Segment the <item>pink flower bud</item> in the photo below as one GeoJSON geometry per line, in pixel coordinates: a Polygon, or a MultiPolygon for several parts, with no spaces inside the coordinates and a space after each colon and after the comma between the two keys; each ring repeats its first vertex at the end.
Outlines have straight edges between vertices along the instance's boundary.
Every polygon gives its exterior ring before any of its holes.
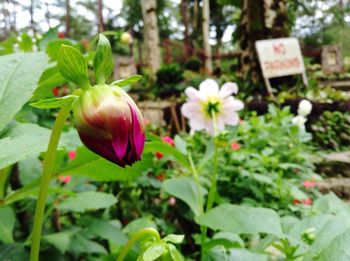
{"type": "Polygon", "coordinates": [[[76,151],[69,151],[68,153],[68,157],[70,160],[74,160],[76,157],[76,151]]]}
{"type": "MultiPolygon", "coordinates": [[[[167,136],[163,137],[162,140],[163,142],[168,144],[173,147],[175,147],[175,145],[174,141],[171,137],[167,136]]],[[[158,152],[155,153],[155,154],[157,158],[158,159],[164,158],[163,157],[164,155],[162,153],[158,152]]]]}
{"type": "Polygon", "coordinates": [[[316,186],[316,182],[311,180],[305,180],[303,183],[304,187],[308,189],[316,186]]]}
{"type": "Polygon", "coordinates": [[[81,141],[91,150],[110,161],[122,167],[127,165],[131,165],[136,161],[140,160],[144,148],[145,138],[145,134],[143,118],[137,106],[127,93],[118,87],[103,85],[98,85],[89,90],[83,92],[77,101],[73,104],[73,112],[75,117],[76,125],[81,141]]]}
{"type": "Polygon", "coordinates": [[[232,143],[231,145],[231,149],[234,150],[239,150],[240,148],[240,144],[238,143],[232,143]]]}
{"type": "Polygon", "coordinates": [[[71,176],[60,176],[58,177],[59,181],[61,181],[63,183],[68,184],[71,180],[71,176]]]}

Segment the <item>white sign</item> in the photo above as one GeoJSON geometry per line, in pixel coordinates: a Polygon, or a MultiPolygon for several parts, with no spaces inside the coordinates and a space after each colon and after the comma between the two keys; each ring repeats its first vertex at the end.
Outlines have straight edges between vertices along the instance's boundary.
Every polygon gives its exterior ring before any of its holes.
{"type": "Polygon", "coordinates": [[[278,39],[264,40],[256,41],[256,47],[262,69],[263,77],[267,79],[270,78],[299,74],[305,74],[305,69],[299,43],[296,38],[280,38],[278,39]]]}

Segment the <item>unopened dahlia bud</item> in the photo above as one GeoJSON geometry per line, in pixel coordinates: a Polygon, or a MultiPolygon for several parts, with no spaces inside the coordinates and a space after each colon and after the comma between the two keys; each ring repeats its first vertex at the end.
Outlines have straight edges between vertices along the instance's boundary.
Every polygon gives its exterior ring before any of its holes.
{"type": "Polygon", "coordinates": [[[136,161],[140,160],[144,148],[145,134],[143,118],[137,106],[127,93],[118,87],[103,85],[99,85],[83,92],[77,101],[73,106],[73,112],[75,117],[76,125],[81,141],[91,150],[110,161],[115,163],[123,167],[127,165],[131,165],[136,161]]]}

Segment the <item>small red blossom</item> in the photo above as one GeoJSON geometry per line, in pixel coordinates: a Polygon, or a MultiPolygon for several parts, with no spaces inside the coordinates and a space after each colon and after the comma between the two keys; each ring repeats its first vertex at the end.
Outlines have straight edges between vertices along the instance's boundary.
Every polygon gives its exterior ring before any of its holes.
{"type": "Polygon", "coordinates": [[[240,144],[239,143],[235,143],[235,142],[231,144],[231,149],[235,151],[235,150],[239,150],[240,148],[240,144]]]}
{"type": "Polygon", "coordinates": [[[57,97],[59,96],[59,88],[58,87],[54,87],[52,90],[53,95],[57,97]]]}
{"type": "Polygon", "coordinates": [[[172,197],[170,197],[168,202],[170,206],[174,206],[176,203],[176,198],[172,197]]]}
{"type": "Polygon", "coordinates": [[[293,202],[294,205],[297,205],[301,203],[301,201],[297,199],[294,199],[293,202]]]}
{"type": "Polygon", "coordinates": [[[65,184],[69,184],[67,183],[71,182],[71,176],[60,176],[58,177],[59,181],[60,181],[65,184]]]}
{"type": "Polygon", "coordinates": [[[244,122],[244,120],[240,119],[239,122],[239,124],[243,124],[244,122]]]}
{"type": "Polygon", "coordinates": [[[74,160],[76,157],[76,151],[69,151],[68,153],[68,157],[70,160],[74,160]]]}
{"type": "Polygon", "coordinates": [[[57,35],[58,38],[63,39],[65,38],[65,34],[62,32],[58,32],[57,35]]]}
{"type": "Polygon", "coordinates": [[[304,187],[308,189],[316,186],[316,182],[311,180],[305,180],[303,183],[304,187]]]}
{"type": "Polygon", "coordinates": [[[156,176],[156,178],[157,180],[162,182],[163,181],[165,180],[166,176],[166,174],[164,173],[159,174],[161,175],[156,176]]]}
{"type": "Polygon", "coordinates": [[[312,205],[313,203],[312,199],[308,198],[304,199],[301,200],[301,201],[297,199],[294,199],[293,202],[294,205],[302,204],[307,205],[312,205]]]}
{"type": "MultiPolygon", "coordinates": [[[[163,142],[168,144],[173,147],[175,147],[175,145],[174,141],[171,137],[167,136],[163,137],[162,140],[163,142]]],[[[158,159],[164,158],[163,157],[164,155],[162,153],[158,152],[156,152],[155,155],[157,158],[158,159]]]]}
{"type": "Polygon", "coordinates": [[[312,205],[313,203],[312,199],[308,198],[304,199],[303,198],[302,203],[305,205],[312,205]]]}

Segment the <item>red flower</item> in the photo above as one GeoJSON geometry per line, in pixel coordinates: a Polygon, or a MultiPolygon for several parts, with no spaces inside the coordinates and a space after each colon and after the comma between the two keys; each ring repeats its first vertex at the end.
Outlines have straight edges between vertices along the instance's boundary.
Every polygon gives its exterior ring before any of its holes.
{"type": "Polygon", "coordinates": [[[161,175],[156,176],[156,178],[157,180],[162,182],[163,181],[165,180],[166,176],[166,174],[164,173],[159,174],[161,175]]]}
{"type": "MultiPolygon", "coordinates": [[[[174,141],[171,137],[167,136],[166,136],[162,138],[162,141],[168,144],[173,147],[175,147],[175,145],[174,141]]],[[[156,152],[155,155],[157,158],[158,159],[164,158],[163,157],[164,155],[162,153],[158,152],[156,152]]]]}
{"type": "Polygon", "coordinates": [[[70,160],[74,160],[76,157],[76,151],[69,151],[68,153],[68,157],[70,160]]]}
{"type": "Polygon", "coordinates": [[[297,205],[301,203],[301,201],[297,199],[294,199],[293,202],[294,205],[297,205]]]}
{"type": "Polygon", "coordinates": [[[240,144],[238,143],[232,143],[231,146],[232,150],[235,150],[233,151],[238,150],[240,149],[240,144]]]}
{"type": "Polygon", "coordinates": [[[59,88],[58,87],[54,87],[52,90],[53,95],[57,97],[59,96],[59,88]]]}
{"type": "Polygon", "coordinates": [[[58,32],[57,35],[58,38],[63,39],[65,38],[65,34],[62,32],[58,32]]]}
{"type": "Polygon", "coordinates": [[[313,203],[312,199],[308,198],[302,200],[301,201],[297,199],[294,199],[293,202],[294,205],[302,204],[307,205],[312,205],[313,203]]]}
{"type": "Polygon", "coordinates": [[[71,180],[71,176],[60,176],[58,177],[59,181],[60,181],[65,184],[68,184],[71,180]]]}
{"type": "Polygon", "coordinates": [[[313,203],[312,199],[308,198],[304,199],[303,198],[302,203],[305,205],[312,205],[313,203]]]}
{"type": "Polygon", "coordinates": [[[308,189],[316,186],[316,182],[314,181],[309,180],[305,180],[303,183],[304,187],[308,189]]]}

